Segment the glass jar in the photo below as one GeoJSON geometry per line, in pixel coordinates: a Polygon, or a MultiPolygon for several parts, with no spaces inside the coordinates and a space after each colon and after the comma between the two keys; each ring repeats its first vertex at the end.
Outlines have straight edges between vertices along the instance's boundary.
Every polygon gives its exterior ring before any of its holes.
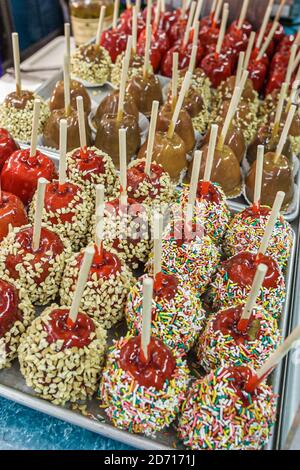
{"type": "Polygon", "coordinates": [[[70,0],[70,13],[74,37],[77,46],[81,45],[88,42],[96,36],[101,8],[104,4],[106,7],[106,14],[104,24],[104,30],[111,26],[113,16],[114,2],[111,0],[70,0]]]}

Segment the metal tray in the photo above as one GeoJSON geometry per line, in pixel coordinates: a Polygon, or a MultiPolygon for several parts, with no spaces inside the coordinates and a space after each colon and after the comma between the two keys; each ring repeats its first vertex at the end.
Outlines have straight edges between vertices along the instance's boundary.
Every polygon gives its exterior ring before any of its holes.
{"type": "MultiPolygon", "coordinates": [[[[0,396],[16,402],[23,405],[104,436],[121,442],[139,449],[150,450],[170,450],[175,448],[180,449],[184,448],[179,442],[174,428],[172,427],[163,432],[158,433],[154,438],[148,438],[131,434],[120,430],[112,426],[106,416],[103,410],[100,410],[98,400],[94,399],[87,403],[87,416],[83,416],[80,412],[71,409],[53,405],[35,396],[33,391],[27,387],[23,378],[20,373],[17,360],[11,368],[0,372],[0,396]]],[[[286,364],[282,363],[272,375],[272,383],[275,394],[278,395],[277,406],[277,422],[272,436],[266,449],[274,449],[278,447],[282,418],[282,411],[284,380],[286,369],[286,364]]],[[[286,276],[287,293],[287,297],[280,324],[284,338],[288,333],[291,321],[290,314],[290,308],[292,300],[293,275],[296,258],[296,236],[294,231],[294,242],[286,276]]],[[[109,332],[108,344],[111,344],[113,340],[123,335],[125,331],[123,323],[109,332]]],[[[52,155],[49,151],[47,152],[57,166],[60,158],[56,155],[52,155]]],[[[23,145],[24,148],[29,146],[23,145]]]]}

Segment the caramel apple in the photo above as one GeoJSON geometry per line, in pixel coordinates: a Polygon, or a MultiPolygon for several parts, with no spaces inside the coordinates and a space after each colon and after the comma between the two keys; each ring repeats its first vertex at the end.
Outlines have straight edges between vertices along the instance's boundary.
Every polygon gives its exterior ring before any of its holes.
{"type": "MultiPolygon", "coordinates": [[[[186,151],[186,147],[184,141],[175,132],[171,138],[164,132],[156,132],[154,140],[153,157],[153,161],[161,165],[173,180],[179,180],[183,172],[187,168],[186,151]]],[[[141,159],[146,157],[147,143],[145,143],[141,148],[138,155],[141,159]]]]}
{"type": "MultiPolygon", "coordinates": [[[[43,136],[44,140],[44,145],[52,148],[59,149],[59,141],[60,119],[66,119],[67,121],[68,132],[67,147],[68,151],[74,150],[80,146],[79,127],[77,114],[75,110],[71,108],[68,115],[66,115],[65,109],[56,110],[52,111],[52,112],[46,123],[43,136]]],[[[86,117],[87,141],[87,145],[91,145],[91,133],[90,128],[88,124],[87,115],[86,117]]]]}
{"type": "MultiPolygon", "coordinates": [[[[182,107],[179,116],[175,129],[176,134],[180,136],[183,141],[184,141],[186,149],[186,153],[192,151],[195,146],[196,141],[195,138],[195,134],[192,121],[190,116],[188,112],[182,107]]],[[[157,123],[157,130],[164,132],[168,131],[172,118],[174,110],[172,105],[169,103],[165,103],[163,107],[160,110],[157,123]]]]}
{"type": "MultiPolygon", "coordinates": [[[[105,114],[115,114],[118,112],[119,98],[119,91],[115,90],[105,97],[103,101],[100,104],[96,112],[94,119],[95,125],[97,128],[102,119],[105,114]]],[[[131,95],[126,94],[124,101],[124,113],[135,117],[137,121],[139,117],[139,112],[137,107],[131,95]]]]}
{"type": "Polygon", "coordinates": [[[34,101],[35,97],[33,93],[33,92],[26,90],[22,90],[19,92],[13,92],[6,96],[6,97],[4,101],[4,105],[7,107],[11,107],[20,110],[24,110],[26,107],[28,102],[33,101],[34,101]]]}
{"type": "MultiPolygon", "coordinates": [[[[82,96],[84,103],[84,109],[87,114],[91,113],[91,100],[88,93],[83,85],[79,82],[75,80],[71,80],[70,85],[70,92],[71,104],[72,108],[76,109],[76,100],[77,96],[82,96]]],[[[65,105],[64,92],[64,81],[58,81],[53,91],[52,95],[50,99],[50,111],[62,109],[65,105]]]]}
{"type": "MultiPolygon", "coordinates": [[[[225,100],[231,99],[231,97],[233,93],[236,86],[236,76],[230,76],[227,80],[221,83],[217,91],[220,96],[220,99],[227,99],[225,100]]],[[[242,95],[242,98],[246,100],[253,101],[257,98],[257,94],[254,89],[252,81],[249,79],[247,79],[242,95]]]]}
{"type": "Polygon", "coordinates": [[[127,86],[126,92],[132,96],[135,102],[137,107],[141,113],[148,117],[151,115],[152,102],[157,100],[161,104],[163,103],[163,99],[161,85],[158,78],[154,75],[149,73],[145,75],[144,74],[134,75],[131,79],[127,86]]]}
{"type": "MultiPolygon", "coordinates": [[[[293,172],[287,158],[282,154],[276,159],[276,152],[268,152],[264,158],[263,174],[262,178],[261,201],[262,205],[272,206],[278,191],[283,191],[285,194],[284,207],[287,207],[293,199],[294,193],[294,181],[293,172]]],[[[253,201],[255,184],[256,166],[256,160],[252,166],[246,178],[246,192],[247,198],[251,201],[253,201]]]]}
{"type": "MultiPolygon", "coordinates": [[[[267,125],[262,125],[258,130],[257,134],[248,147],[247,152],[247,162],[251,165],[256,161],[257,153],[257,149],[259,145],[264,145],[266,153],[275,151],[278,144],[280,135],[273,136],[271,127],[267,125]]],[[[290,166],[292,166],[293,160],[291,145],[290,141],[291,140],[287,139],[282,152],[285,157],[286,157],[288,162],[290,166]]]]}
{"type": "Polygon", "coordinates": [[[104,152],[110,155],[116,167],[119,167],[119,129],[126,129],[127,133],[127,143],[126,143],[128,163],[134,155],[136,155],[141,143],[140,132],[138,122],[134,116],[124,113],[122,117],[119,120],[117,114],[105,114],[99,123],[96,138],[95,146],[104,152]]]}
{"type": "Polygon", "coordinates": [[[112,64],[110,56],[107,50],[103,47],[97,44],[82,45],[78,48],[71,58],[71,67],[72,75],[77,78],[99,86],[104,85],[110,78],[111,68],[112,64]]]}
{"type": "MultiPolygon", "coordinates": [[[[231,124],[228,131],[225,141],[225,145],[229,147],[235,155],[240,164],[241,163],[245,154],[246,150],[246,143],[243,134],[239,129],[239,128],[231,124]]],[[[202,145],[208,145],[209,143],[211,130],[209,129],[202,142],[202,145]]],[[[219,129],[218,133],[219,137],[221,133],[221,129],[219,129]]]]}

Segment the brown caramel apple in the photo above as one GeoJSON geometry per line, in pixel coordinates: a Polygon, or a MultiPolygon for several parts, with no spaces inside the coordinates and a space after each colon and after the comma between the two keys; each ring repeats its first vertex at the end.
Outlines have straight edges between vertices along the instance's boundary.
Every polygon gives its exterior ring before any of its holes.
{"type": "MultiPolygon", "coordinates": [[[[83,98],[84,110],[88,115],[91,111],[91,100],[88,93],[83,85],[79,82],[75,80],[71,80],[70,85],[70,92],[71,104],[72,108],[77,109],[77,105],[76,100],[79,95],[83,98]]],[[[63,109],[65,104],[64,97],[64,81],[58,81],[53,91],[50,101],[50,110],[52,111],[58,109],[63,109]]]]}
{"type": "Polygon", "coordinates": [[[21,90],[19,93],[15,92],[13,92],[6,96],[4,103],[5,106],[12,107],[19,110],[24,110],[28,101],[34,101],[35,97],[33,93],[27,90],[21,90]]]}
{"type": "MultiPolygon", "coordinates": [[[[228,146],[224,145],[221,150],[216,147],[211,176],[211,181],[220,185],[228,198],[236,197],[240,194],[242,182],[240,165],[234,153],[228,146]]],[[[202,149],[203,152],[199,179],[203,180],[208,152],[208,145],[205,145],[202,149]]],[[[190,180],[192,164],[190,164],[189,175],[190,180]]]]}
{"type": "MultiPolygon", "coordinates": [[[[235,126],[232,123],[229,129],[224,143],[232,150],[236,157],[240,164],[241,163],[245,154],[246,150],[246,144],[244,136],[242,132],[235,126]]],[[[211,129],[209,129],[202,142],[202,146],[205,146],[209,144],[211,129]]],[[[219,126],[218,132],[218,136],[220,136],[222,130],[219,126]]]]}
{"type": "MultiPolygon", "coordinates": [[[[156,132],[155,136],[153,154],[152,160],[163,167],[166,172],[168,172],[172,180],[179,181],[183,171],[187,168],[186,151],[184,142],[178,134],[174,133],[172,137],[168,137],[167,133],[163,132],[156,132]]],[[[146,158],[147,141],[141,148],[137,158],[146,158]]]]}
{"type": "MultiPolygon", "coordinates": [[[[55,110],[51,113],[45,125],[43,137],[44,139],[44,145],[52,148],[59,149],[60,123],[61,119],[67,119],[67,147],[68,151],[71,151],[79,147],[80,147],[79,126],[77,112],[71,108],[68,117],[66,114],[65,109],[55,110]]],[[[86,125],[87,141],[87,145],[90,146],[92,142],[90,129],[88,123],[87,116],[86,119],[86,125]]]]}
{"type": "Polygon", "coordinates": [[[159,79],[155,75],[151,74],[144,75],[140,74],[141,75],[134,75],[131,79],[127,86],[127,93],[131,95],[139,111],[147,117],[151,116],[152,105],[153,101],[157,101],[161,104],[163,103],[162,88],[159,79]]]}
{"type": "MultiPolygon", "coordinates": [[[[250,144],[247,150],[247,162],[251,165],[256,161],[257,155],[257,150],[259,145],[263,145],[265,148],[265,153],[271,152],[275,152],[280,138],[280,132],[277,133],[277,136],[272,137],[272,129],[267,125],[265,125],[260,127],[255,137],[250,144]]],[[[282,154],[286,157],[288,161],[290,166],[292,166],[293,160],[291,145],[288,138],[284,146],[282,154]]]]}
{"type": "MultiPolygon", "coordinates": [[[[285,194],[284,207],[287,207],[293,199],[294,191],[294,183],[293,172],[286,157],[281,154],[275,162],[275,152],[268,152],[264,158],[263,174],[262,179],[261,202],[262,205],[272,207],[278,191],[283,191],[285,194]]],[[[254,194],[256,171],[256,162],[254,162],[246,178],[245,185],[246,183],[246,194],[248,199],[253,203],[254,194]]]]}
{"type": "Polygon", "coordinates": [[[141,143],[140,132],[138,122],[133,115],[123,114],[122,118],[118,120],[116,114],[105,114],[102,118],[98,125],[95,146],[110,156],[115,164],[116,168],[119,168],[119,163],[120,159],[119,152],[119,129],[126,129],[127,133],[126,143],[127,147],[127,161],[129,163],[133,156],[136,155],[141,143]]]}
{"type": "MultiPolygon", "coordinates": [[[[183,141],[184,141],[186,149],[186,153],[190,152],[194,149],[196,141],[195,137],[195,133],[193,125],[191,118],[189,114],[185,109],[181,109],[177,123],[175,129],[176,134],[180,136],[183,141]]],[[[157,131],[167,132],[168,130],[173,116],[174,108],[170,103],[166,103],[160,110],[157,122],[157,131]]]]}
{"type": "MultiPolygon", "coordinates": [[[[95,126],[98,128],[99,123],[105,114],[117,114],[118,110],[119,100],[119,91],[115,90],[104,98],[104,99],[100,104],[96,112],[94,119],[95,126]]],[[[130,115],[134,116],[137,121],[139,118],[139,111],[133,99],[130,95],[126,94],[124,102],[124,113],[130,115]]]]}
{"type": "MultiPolygon", "coordinates": [[[[233,94],[234,90],[236,86],[236,76],[231,76],[224,82],[222,82],[218,89],[218,91],[220,99],[222,98],[226,100],[230,99],[233,94]]],[[[256,99],[257,95],[253,87],[253,83],[251,79],[247,79],[242,96],[244,100],[254,101],[256,99]]]]}

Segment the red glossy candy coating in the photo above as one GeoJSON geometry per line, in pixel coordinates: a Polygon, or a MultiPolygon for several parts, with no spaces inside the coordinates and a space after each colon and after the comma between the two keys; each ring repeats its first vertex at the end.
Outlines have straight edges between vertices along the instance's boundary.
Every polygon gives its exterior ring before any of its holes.
{"type": "Polygon", "coordinates": [[[12,327],[17,321],[22,321],[22,314],[18,307],[19,307],[19,295],[17,289],[10,283],[0,279],[0,338],[3,338],[4,336],[12,327]]]}
{"type": "Polygon", "coordinates": [[[286,74],[286,68],[282,67],[283,68],[276,68],[271,75],[268,81],[266,88],[266,95],[270,94],[275,90],[280,90],[282,84],[285,80],[286,74]]]}
{"type": "MultiPolygon", "coordinates": [[[[105,250],[101,252],[96,251],[94,255],[88,279],[91,280],[96,273],[97,279],[108,280],[112,276],[116,274],[121,271],[121,263],[119,259],[116,255],[105,250]]],[[[79,254],[76,259],[78,268],[80,268],[83,261],[83,254],[79,254]]]]}
{"type": "MultiPolygon", "coordinates": [[[[133,10],[129,9],[125,11],[121,15],[120,19],[120,23],[118,27],[118,30],[128,35],[132,35],[132,11],[133,10]]],[[[138,15],[137,22],[137,36],[139,39],[139,36],[146,26],[144,18],[140,15],[138,15]]]]}
{"type": "MultiPolygon", "coordinates": [[[[151,49],[156,49],[160,52],[161,56],[161,57],[169,50],[170,46],[170,41],[167,35],[164,30],[158,29],[152,33],[151,44],[151,49]]],[[[138,44],[138,50],[144,51],[146,42],[146,30],[144,29],[139,37],[138,44]]]]}
{"type": "MultiPolygon", "coordinates": [[[[73,202],[76,195],[78,196],[81,190],[78,186],[72,183],[65,183],[61,189],[57,180],[49,185],[47,185],[45,193],[45,208],[47,212],[57,213],[58,210],[63,209],[69,206],[73,202]]],[[[58,217],[53,217],[48,220],[55,225],[60,220],[64,223],[72,223],[75,213],[71,211],[67,213],[60,213],[58,217]]],[[[76,205],[82,203],[82,199],[81,198],[74,203],[73,204],[75,210],[76,205]]]]}
{"type": "Polygon", "coordinates": [[[154,298],[163,299],[169,302],[174,299],[178,288],[178,280],[175,275],[170,274],[166,274],[161,272],[157,276],[155,280],[154,287],[154,298]]]}
{"type": "Polygon", "coordinates": [[[220,54],[220,55],[212,53],[206,56],[202,61],[201,66],[203,70],[209,78],[211,82],[213,87],[216,88],[224,81],[231,76],[232,70],[229,60],[220,54]]]}
{"type": "MultiPolygon", "coordinates": [[[[161,186],[160,179],[164,171],[162,167],[155,163],[151,163],[151,172],[150,176],[146,175],[145,170],[145,162],[142,161],[128,170],[127,174],[128,194],[129,198],[134,199],[134,195],[138,189],[140,185],[145,181],[151,185],[151,190],[149,191],[149,195],[152,199],[160,193],[161,186]]],[[[147,196],[141,196],[135,200],[142,204],[147,196]]]]}
{"type": "MultiPolygon", "coordinates": [[[[165,55],[162,61],[161,66],[161,71],[164,76],[171,77],[172,75],[173,56],[174,52],[178,52],[178,66],[179,70],[185,69],[189,66],[193,43],[189,43],[184,49],[181,43],[176,43],[165,55]]],[[[196,69],[200,64],[204,54],[204,50],[199,41],[198,46],[196,58],[196,69]]]]}
{"type": "Polygon", "coordinates": [[[147,388],[154,387],[158,390],[162,390],[166,381],[171,379],[175,369],[176,363],[170,350],[158,339],[152,337],[149,346],[148,353],[149,359],[147,363],[141,360],[141,337],[131,338],[121,349],[119,364],[120,368],[130,373],[140,386],[143,386],[147,388]]]}
{"type": "Polygon", "coordinates": [[[200,30],[199,35],[199,39],[203,47],[207,47],[211,45],[215,45],[217,44],[220,31],[218,27],[212,26],[203,26],[200,30]]]}
{"type": "MultiPolygon", "coordinates": [[[[250,319],[246,331],[241,332],[238,327],[241,316],[243,312],[244,305],[239,305],[219,312],[213,322],[213,327],[214,331],[220,331],[224,336],[229,335],[234,338],[237,344],[244,344],[250,341],[254,339],[249,337],[249,329],[251,326],[251,317],[250,319]]],[[[256,333],[256,340],[260,334],[260,328],[256,333]]]]}
{"type": "Polygon", "coordinates": [[[271,63],[271,71],[273,72],[277,69],[279,68],[280,69],[282,68],[286,70],[288,66],[289,60],[290,55],[286,53],[278,52],[274,55],[274,56],[271,63]]]}
{"type": "Polygon", "coordinates": [[[23,204],[21,200],[16,196],[10,193],[2,192],[0,200],[0,242],[8,233],[10,224],[13,227],[20,227],[27,224],[28,220],[26,212],[23,204]]]}
{"type": "MultiPolygon", "coordinates": [[[[158,42],[154,39],[152,42],[151,40],[150,57],[150,62],[153,68],[154,72],[157,72],[159,69],[162,57],[162,56],[158,42]]],[[[139,56],[144,57],[145,49],[145,41],[142,41],[138,43],[137,48],[137,52],[139,56]]]]}
{"type": "MultiPolygon", "coordinates": [[[[285,37],[285,33],[283,25],[280,23],[279,23],[273,38],[276,43],[280,43],[284,38],[285,37]]],[[[273,26],[273,24],[274,23],[270,22],[267,27],[266,30],[266,34],[268,35],[270,31],[273,26]]]]}
{"type": "MultiPolygon", "coordinates": [[[[255,48],[252,52],[250,57],[250,61],[252,62],[256,61],[257,58],[259,54],[259,50],[255,48]]],[[[267,67],[269,64],[269,59],[266,53],[265,53],[260,60],[260,62],[264,63],[267,67]]]]}
{"type": "Polygon", "coordinates": [[[80,149],[74,152],[72,156],[76,161],[76,167],[81,173],[81,177],[85,180],[90,180],[92,175],[101,175],[105,173],[105,169],[104,162],[101,156],[99,156],[92,150],[88,149],[86,153],[83,156],[80,149]]]}
{"type": "Polygon", "coordinates": [[[226,368],[224,372],[228,381],[228,378],[230,378],[231,387],[233,387],[237,395],[243,402],[244,406],[248,406],[252,403],[255,398],[254,396],[249,397],[249,392],[247,392],[247,385],[253,381],[255,374],[249,367],[245,366],[233,367],[234,366],[226,368]]]}
{"type": "Polygon", "coordinates": [[[263,285],[266,289],[275,288],[277,284],[280,274],[276,262],[271,257],[260,254],[259,255],[247,252],[241,252],[223,263],[223,267],[227,271],[229,279],[233,282],[243,287],[252,286],[255,275],[258,267],[261,263],[266,265],[268,269],[263,285]]]}
{"type": "Polygon", "coordinates": [[[174,43],[179,40],[181,40],[184,36],[186,29],[187,23],[187,19],[180,19],[174,23],[170,30],[169,35],[171,42],[174,43]]]}
{"type": "Polygon", "coordinates": [[[216,188],[213,184],[209,182],[199,181],[197,189],[197,199],[201,199],[214,204],[219,204],[220,202],[220,194],[216,188]]]}
{"type": "MultiPolygon", "coordinates": [[[[40,247],[35,253],[32,248],[33,228],[31,227],[22,230],[15,236],[16,243],[19,243],[22,251],[26,254],[31,253],[34,257],[31,262],[32,266],[34,266],[39,263],[41,264],[42,272],[39,277],[34,279],[37,285],[41,284],[48,276],[50,267],[51,267],[50,262],[56,255],[59,255],[63,252],[64,248],[63,244],[58,235],[51,231],[43,227],[41,231],[40,247]],[[46,253],[51,251],[52,255],[46,254],[46,253]]],[[[18,252],[16,255],[10,254],[7,256],[5,264],[10,276],[14,279],[18,279],[19,275],[15,265],[23,264],[23,253],[18,252]]]]}
{"type": "Polygon", "coordinates": [[[12,153],[14,153],[19,148],[18,146],[6,129],[0,128],[0,173],[5,163],[12,153]]]}
{"type": "Polygon", "coordinates": [[[163,13],[161,13],[160,22],[160,28],[164,30],[167,34],[170,40],[170,35],[171,29],[174,24],[178,19],[180,15],[180,14],[179,10],[167,11],[163,13]]]}
{"type": "Polygon", "coordinates": [[[223,46],[224,49],[229,48],[233,50],[238,55],[241,51],[245,51],[247,47],[248,42],[248,38],[247,35],[242,33],[243,32],[239,30],[238,29],[236,33],[232,32],[232,33],[226,35],[224,39],[223,46]]]}
{"type": "Polygon", "coordinates": [[[249,63],[248,69],[249,73],[249,79],[251,79],[253,84],[253,88],[258,92],[261,92],[263,88],[267,74],[267,68],[266,64],[262,61],[260,61],[256,60],[249,63]]]}
{"type": "Polygon", "coordinates": [[[16,152],[11,155],[5,164],[1,176],[1,184],[3,190],[17,195],[21,199],[25,206],[29,204],[37,188],[39,178],[42,177],[50,181],[58,177],[54,163],[49,158],[38,151],[35,157],[30,157],[30,149],[16,151],[16,152]]]}
{"type": "Polygon", "coordinates": [[[267,207],[265,206],[261,207],[257,207],[254,205],[252,205],[244,210],[241,215],[242,215],[243,220],[245,220],[249,218],[253,220],[254,222],[258,217],[262,216],[267,217],[270,215],[271,210],[267,207]]]}
{"type": "Polygon", "coordinates": [[[101,41],[100,44],[107,50],[110,55],[112,62],[114,63],[119,55],[126,50],[127,40],[127,35],[120,31],[116,29],[114,30],[107,30],[102,33],[101,41]]]}
{"type": "Polygon", "coordinates": [[[63,341],[62,350],[69,349],[75,347],[80,349],[87,346],[91,343],[90,335],[95,331],[95,325],[92,319],[85,314],[79,312],[75,325],[69,326],[68,320],[69,310],[65,309],[55,309],[50,314],[50,319],[47,323],[43,323],[44,330],[47,334],[47,340],[50,345],[58,341],[63,341]]]}
{"type": "Polygon", "coordinates": [[[236,33],[240,34],[241,31],[249,37],[253,29],[253,27],[251,23],[249,21],[245,20],[242,25],[241,29],[238,29],[238,20],[235,20],[230,26],[228,30],[229,33],[237,34],[236,33]]]}

